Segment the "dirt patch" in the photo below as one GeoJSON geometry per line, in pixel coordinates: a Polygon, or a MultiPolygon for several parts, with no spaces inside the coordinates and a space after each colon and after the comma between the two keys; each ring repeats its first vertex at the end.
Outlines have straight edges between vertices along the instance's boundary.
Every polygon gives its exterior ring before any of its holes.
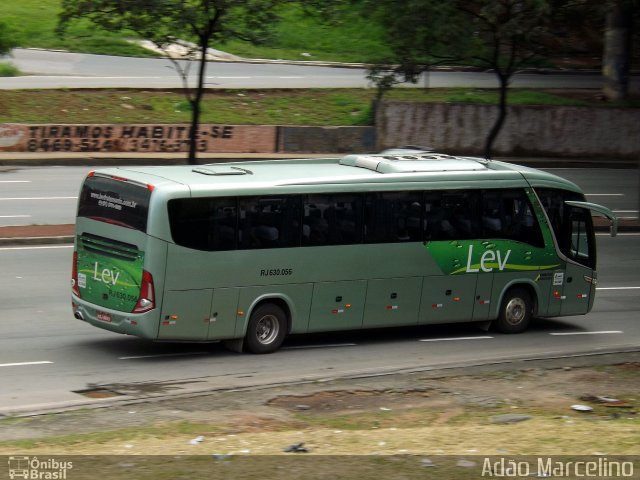
{"type": "Polygon", "coordinates": [[[269,401],[268,405],[284,408],[293,411],[311,411],[321,413],[352,412],[358,412],[378,409],[385,411],[392,407],[406,409],[428,405],[431,401],[429,388],[417,390],[362,390],[328,391],[319,392],[311,395],[278,397],[269,401]]]}
{"type": "Polygon", "coordinates": [[[215,392],[206,395],[23,418],[0,418],[0,454],[183,455],[292,455],[291,446],[303,444],[302,449],[312,455],[497,455],[505,453],[517,455],[559,454],[576,455],[603,453],[609,455],[636,454],[640,439],[639,417],[640,401],[640,352],[583,359],[565,359],[422,373],[301,384],[228,392],[215,392]],[[589,407],[587,412],[572,409],[577,403],[589,407]]]}
{"type": "MultiPolygon", "coordinates": [[[[640,384],[635,377],[633,383],[620,382],[625,372],[640,373],[640,363],[624,363],[605,367],[600,370],[570,367],[549,369],[532,368],[511,372],[500,372],[481,377],[464,375],[439,378],[425,377],[419,378],[417,383],[427,382],[428,386],[417,389],[401,390],[357,390],[323,391],[309,395],[277,397],[269,401],[268,405],[287,409],[292,412],[304,412],[316,414],[345,414],[379,410],[404,410],[427,407],[437,409],[443,406],[456,410],[463,407],[493,409],[504,407],[519,408],[530,407],[561,411],[567,408],[568,402],[584,398],[612,397],[613,392],[626,392],[621,395],[640,408],[640,397],[634,393],[640,391],[640,384]]],[[[442,413],[447,418],[452,414],[442,413]]]]}

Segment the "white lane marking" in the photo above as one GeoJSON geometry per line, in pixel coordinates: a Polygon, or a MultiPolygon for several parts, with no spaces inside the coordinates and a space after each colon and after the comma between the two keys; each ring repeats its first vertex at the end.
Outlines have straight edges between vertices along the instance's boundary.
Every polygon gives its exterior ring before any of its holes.
{"type": "Polygon", "coordinates": [[[640,286],[631,286],[627,287],[597,287],[596,290],[633,290],[640,289],[640,286]]]}
{"type": "Polygon", "coordinates": [[[73,248],[73,245],[69,244],[70,245],[59,245],[45,246],[41,246],[11,247],[0,247],[0,251],[21,250],[31,250],[52,249],[73,248]]]}
{"type": "Polygon", "coordinates": [[[0,218],[24,218],[31,217],[31,215],[0,215],[0,218]]]}
{"type": "Polygon", "coordinates": [[[589,335],[612,334],[621,334],[625,332],[617,330],[615,331],[599,331],[577,332],[557,332],[549,333],[549,335],[556,336],[560,336],[583,335],[589,335]]]}
{"type": "Polygon", "coordinates": [[[612,210],[614,213],[619,214],[631,214],[634,216],[622,216],[618,215],[619,220],[620,219],[636,219],[638,218],[637,214],[640,212],[637,210],[612,210]]]}
{"type": "MultiPolygon", "coordinates": [[[[141,79],[145,80],[152,79],[164,79],[164,77],[158,76],[100,76],[78,75],[61,76],[55,75],[35,75],[33,76],[26,76],[25,79],[29,81],[32,80],[59,80],[62,78],[65,80],[71,80],[69,79],[78,80],[78,79],[83,80],[126,79],[141,79]]],[[[172,67],[166,66],[170,69],[172,67]]]]}
{"type": "Polygon", "coordinates": [[[0,183],[31,183],[31,181],[29,180],[0,180],[0,183]]]}
{"type": "Polygon", "coordinates": [[[142,359],[151,358],[175,357],[183,356],[209,355],[212,352],[186,352],[184,353],[180,353],[158,354],[150,355],[132,356],[120,357],[117,359],[122,360],[142,359]]]}
{"type": "MultiPolygon", "coordinates": [[[[636,232],[621,232],[623,233],[618,232],[617,235],[618,236],[640,236],[640,233],[636,232]]],[[[608,233],[596,233],[596,236],[605,236],[609,237],[611,235],[608,233]]]]}
{"type": "Polygon", "coordinates": [[[249,76],[208,76],[205,78],[210,79],[250,79],[254,77],[249,76]]]}
{"type": "Polygon", "coordinates": [[[418,340],[421,342],[429,342],[448,341],[469,340],[493,339],[495,337],[489,336],[477,336],[475,337],[458,337],[444,338],[428,339],[424,339],[418,340]]]}
{"type": "Polygon", "coordinates": [[[354,343],[342,343],[340,344],[328,344],[314,345],[310,345],[290,346],[281,348],[280,350],[285,350],[306,349],[313,349],[326,348],[343,347],[347,347],[358,346],[354,343]]]}
{"type": "Polygon", "coordinates": [[[77,200],[78,196],[62,196],[58,197],[12,197],[0,198],[0,201],[13,201],[34,200],[65,200],[72,199],[77,200]]]}
{"type": "Polygon", "coordinates": [[[37,365],[48,364],[52,364],[55,362],[47,361],[37,361],[33,362],[26,362],[12,363],[0,364],[0,367],[5,367],[22,366],[37,365]]]}

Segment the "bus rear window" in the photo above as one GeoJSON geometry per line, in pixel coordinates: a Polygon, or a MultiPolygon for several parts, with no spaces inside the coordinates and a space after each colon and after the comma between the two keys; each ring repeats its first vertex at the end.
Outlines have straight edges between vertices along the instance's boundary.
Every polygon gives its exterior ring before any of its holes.
{"type": "Polygon", "coordinates": [[[84,217],[146,232],[149,203],[151,192],[146,187],[120,180],[95,175],[87,177],[81,190],[78,209],[78,217],[84,217]]]}

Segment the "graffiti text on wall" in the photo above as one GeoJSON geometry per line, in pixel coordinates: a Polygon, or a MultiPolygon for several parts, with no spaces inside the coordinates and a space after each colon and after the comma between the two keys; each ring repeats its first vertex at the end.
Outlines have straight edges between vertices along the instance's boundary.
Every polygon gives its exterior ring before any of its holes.
{"type": "MultiPolygon", "coordinates": [[[[30,152],[186,152],[189,148],[189,125],[38,125],[28,127],[26,150],[30,152]]],[[[228,143],[234,139],[234,126],[208,125],[201,125],[200,129],[196,138],[197,150],[201,152],[217,150],[212,144],[222,142],[228,143]]]]}

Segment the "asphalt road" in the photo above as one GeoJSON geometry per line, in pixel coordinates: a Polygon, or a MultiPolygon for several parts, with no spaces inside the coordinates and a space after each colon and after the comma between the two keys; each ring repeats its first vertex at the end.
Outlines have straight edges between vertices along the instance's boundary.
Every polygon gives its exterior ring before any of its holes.
{"type": "MultiPolygon", "coordinates": [[[[0,78],[0,89],[99,88],[142,88],[155,89],[184,87],[169,60],[136,58],[24,49],[15,49],[9,60],[29,76],[0,78]]],[[[207,87],[240,89],[259,88],[360,88],[370,86],[364,68],[351,68],[310,65],[267,63],[238,63],[218,62],[209,64],[206,81],[207,87]]],[[[515,76],[512,83],[513,87],[544,88],[601,88],[601,78],[599,74],[581,74],[557,73],[537,74],[523,73],[515,76]]],[[[495,75],[490,72],[448,72],[438,71],[420,79],[417,84],[405,84],[401,86],[460,87],[495,88],[499,85],[495,75]]],[[[640,90],[640,78],[636,76],[631,79],[631,91],[640,90]]],[[[191,68],[190,87],[195,85],[197,68],[191,68]]]]}
{"type": "Polygon", "coordinates": [[[292,337],[280,352],[266,356],[230,353],[217,344],[157,344],[100,330],[73,318],[70,307],[69,282],[72,247],[66,246],[0,248],[0,291],[2,310],[0,345],[0,414],[63,405],[72,406],[101,403],[109,400],[89,399],[77,392],[97,385],[125,392],[132,398],[147,396],[298,381],[381,374],[386,372],[427,370],[444,366],[502,362],[516,359],[557,357],[640,348],[640,331],[636,326],[640,313],[640,234],[627,234],[614,238],[598,235],[600,254],[599,286],[594,310],[590,315],[540,321],[523,335],[505,335],[482,331],[472,325],[439,326],[292,337]]]}
{"type": "MultiPolygon", "coordinates": [[[[0,169],[0,226],[42,224],[68,224],[75,223],[75,214],[77,197],[81,182],[89,171],[95,169],[90,167],[18,167],[10,169],[0,169]]],[[[602,204],[614,210],[622,218],[638,218],[638,171],[633,169],[603,169],[561,168],[548,170],[573,181],[582,187],[590,201],[602,204]]]]}

